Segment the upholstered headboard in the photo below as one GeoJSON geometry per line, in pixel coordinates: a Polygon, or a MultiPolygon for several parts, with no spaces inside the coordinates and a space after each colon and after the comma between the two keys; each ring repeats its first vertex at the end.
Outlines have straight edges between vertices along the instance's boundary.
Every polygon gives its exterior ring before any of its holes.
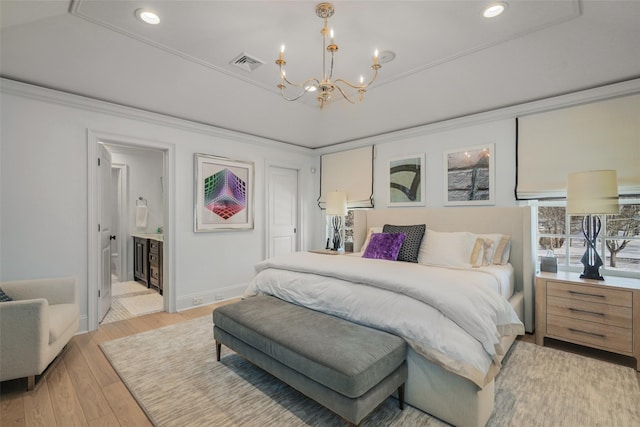
{"type": "Polygon", "coordinates": [[[470,208],[390,209],[354,210],[354,250],[359,250],[364,242],[368,228],[388,224],[403,225],[426,224],[427,228],[439,231],[467,231],[475,233],[496,233],[507,234],[511,236],[511,251],[509,261],[515,270],[515,291],[522,291],[524,295],[524,318],[525,328],[529,333],[534,331],[534,282],[535,264],[532,234],[531,207],[506,207],[502,208],[484,207],[468,207],[470,208]]]}

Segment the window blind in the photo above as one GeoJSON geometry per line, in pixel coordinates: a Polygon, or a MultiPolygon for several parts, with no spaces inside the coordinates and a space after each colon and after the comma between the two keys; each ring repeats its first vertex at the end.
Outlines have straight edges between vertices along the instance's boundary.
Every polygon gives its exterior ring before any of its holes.
{"type": "Polygon", "coordinates": [[[340,152],[322,155],[320,169],[321,176],[320,195],[318,199],[318,206],[325,209],[326,193],[333,191],[344,191],[347,195],[347,205],[348,209],[357,208],[369,208],[374,206],[373,199],[373,146],[369,146],[340,152]]]}
{"type": "Polygon", "coordinates": [[[526,116],[518,117],[517,175],[516,199],[566,198],[566,181],[568,173],[591,170],[613,169],[617,171],[619,191],[622,195],[640,195],[640,93],[526,116]]]}

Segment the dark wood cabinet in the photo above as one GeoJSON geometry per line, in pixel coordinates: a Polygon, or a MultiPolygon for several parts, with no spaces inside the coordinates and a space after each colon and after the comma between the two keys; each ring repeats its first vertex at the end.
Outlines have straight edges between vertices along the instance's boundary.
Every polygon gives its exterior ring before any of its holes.
{"type": "Polygon", "coordinates": [[[149,286],[148,273],[149,269],[148,264],[149,257],[148,246],[149,239],[138,237],[134,237],[134,280],[141,282],[148,286],[149,286]]]}
{"type": "Polygon", "coordinates": [[[159,240],[136,236],[134,236],[134,280],[145,284],[148,288],[152,287],[156,288],[161,295],[163,294],[163,242],[159,240]]]}
{"type": "Polygon", "coordinates": [[[149,284],[157,289],[162,296],[163,292],[163,242],[150,239],[149,242],[149,284]]]}

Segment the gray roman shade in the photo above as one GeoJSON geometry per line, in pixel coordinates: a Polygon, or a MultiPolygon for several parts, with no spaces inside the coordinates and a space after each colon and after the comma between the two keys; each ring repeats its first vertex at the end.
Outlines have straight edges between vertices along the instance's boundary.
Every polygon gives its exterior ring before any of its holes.
{"type": "Polygon", "coordinates": [[[318,199],[318,206],[325,209],[326,193],[334,191],[344,191],[347,195],[347,209],[360,208],[370,208],[374,206],[373,199],[373,146],[369,146],[350,150],[327,154],[321,156],[321,178],[320,195],[318,199]]]}
{"type": "Polygon", "coordinates": [[[571,172],[594,170],[612,169],[617,171],[619,191],[621,195],[640,195],[640,93],[551,111],[518,117],[517,177],[516,198],[524,199],[564,198],[566,194],[566,185],[567,175],[571,172]]]}

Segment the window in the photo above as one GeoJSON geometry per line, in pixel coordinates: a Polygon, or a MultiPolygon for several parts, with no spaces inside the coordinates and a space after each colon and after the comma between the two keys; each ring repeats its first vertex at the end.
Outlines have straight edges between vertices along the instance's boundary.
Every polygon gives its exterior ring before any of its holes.
{"type": "MultiPolygon", "coordinates": [[[[602,225],[597,242],[597,250],[602,259],[604,264],[601,268],[601,274],[634,277],[640,278],[640,198],[620,198],[620,214],[601,217],[602,225]]],[[[558,270],[576,271],[580,272],[584,269],[580,259],[586,250],[586,242],[582,232],[582,224],[583,216],[575,216],[567,217],[565,209],[566,201],[540,201],[534,202],[537,207],[537,234],[536,238],[538,258],[552,252],[558,259],[558,270]]]]}

